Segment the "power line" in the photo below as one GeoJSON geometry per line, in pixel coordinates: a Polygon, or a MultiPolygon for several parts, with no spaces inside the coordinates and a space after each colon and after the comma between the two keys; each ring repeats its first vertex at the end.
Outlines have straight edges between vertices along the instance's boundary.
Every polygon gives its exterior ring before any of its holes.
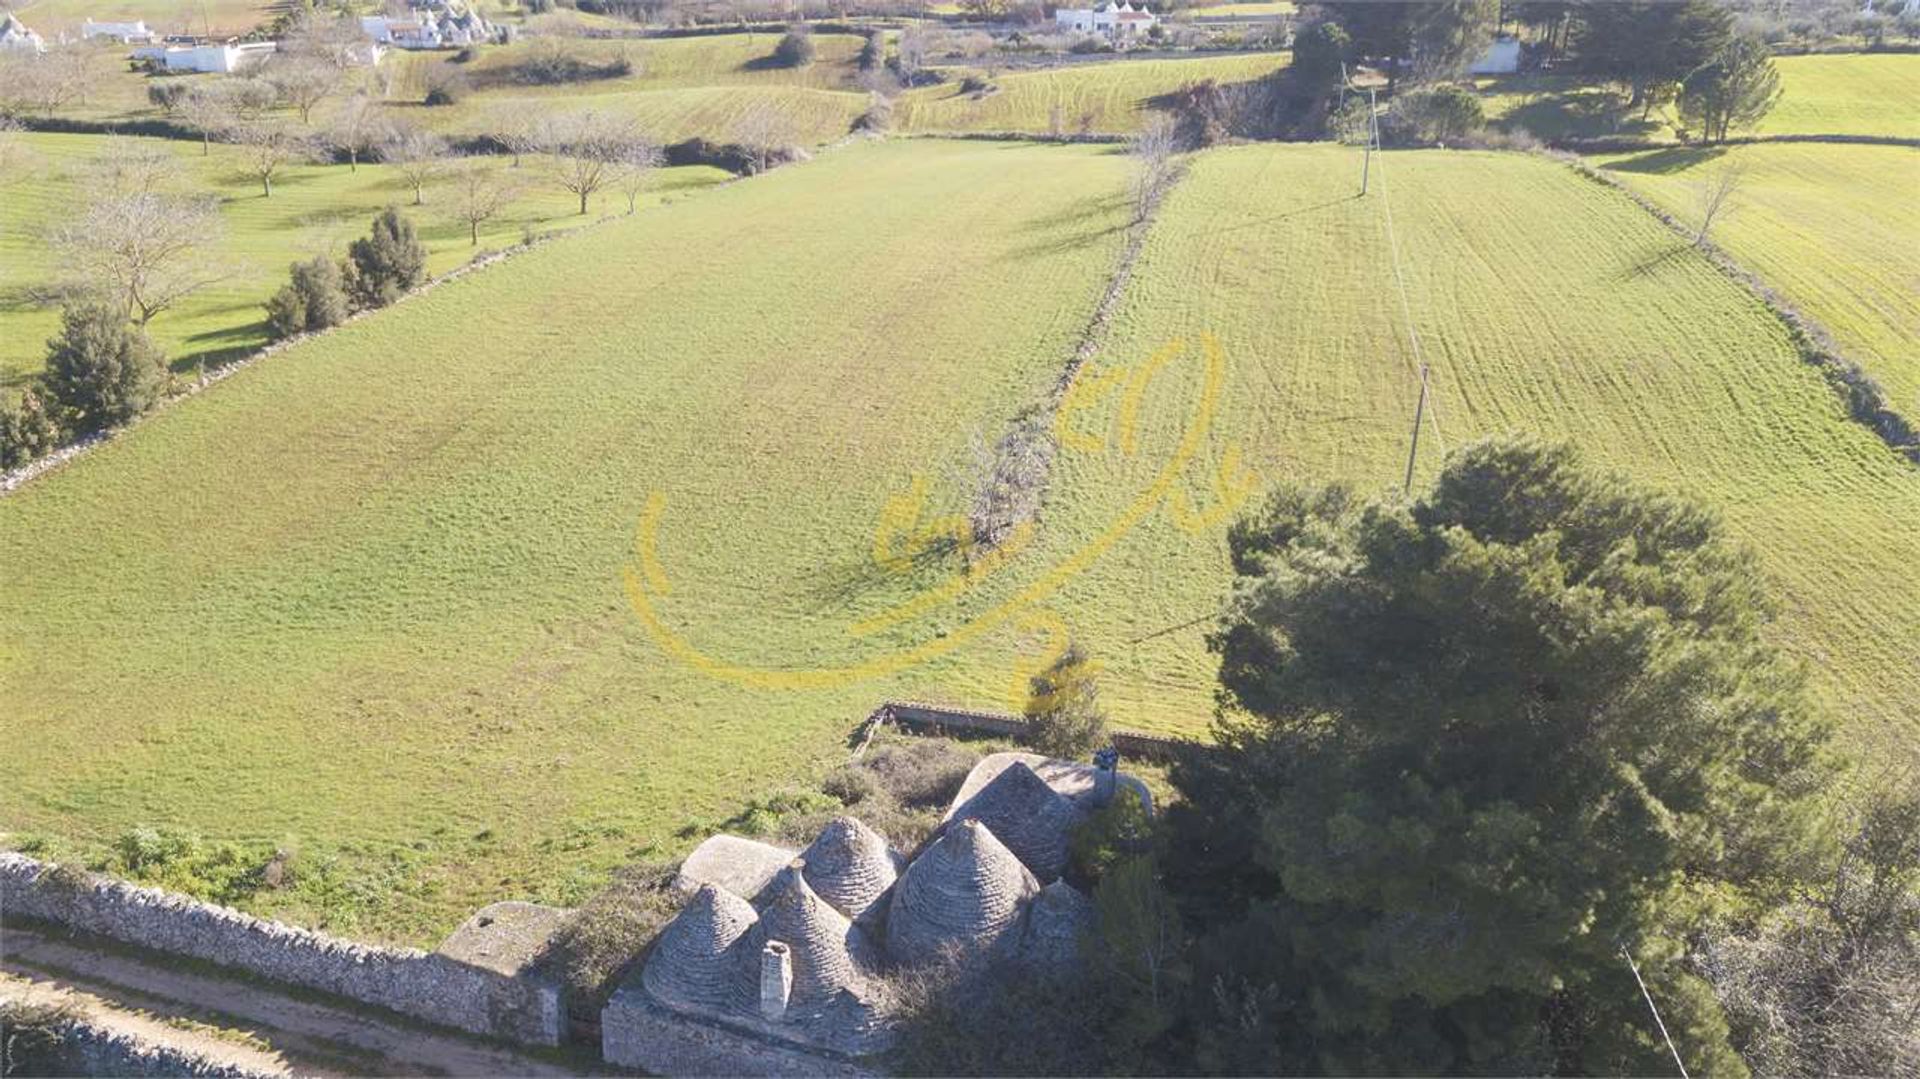
{"type": "Polygon", "coordinates": [[[1620,953],[1632,972],[1662,1036],[1680,1072],[1682,1079],[1690,1079],[1686,1068],[1671,1038],[1637,966],[1627,948],[1623,944],[1620,949],[1620,953]]]}

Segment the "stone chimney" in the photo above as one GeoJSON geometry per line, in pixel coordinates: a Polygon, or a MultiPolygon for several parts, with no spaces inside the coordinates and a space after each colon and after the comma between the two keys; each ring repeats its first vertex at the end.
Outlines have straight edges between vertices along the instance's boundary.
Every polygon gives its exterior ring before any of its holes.
{"type": "Polygon", "coordinates": [[[779,941],[768,941],[762,950],[760,978],[760,1010],[762,1017],[770,1022],[779,1022],[784,1019],[791,993],[793,978],[791,950],[786,943],[779,941]]]}
{"type": "Polygon", "coordinates": [[[1112,800],[1117,786],[1117,767],[1119,759],[1118,751],[1110,746],[1094,752],[1093,760],[1095,771],[1094,780],[1093,803],[1097,806],[1104,806],[1112,800]]]}

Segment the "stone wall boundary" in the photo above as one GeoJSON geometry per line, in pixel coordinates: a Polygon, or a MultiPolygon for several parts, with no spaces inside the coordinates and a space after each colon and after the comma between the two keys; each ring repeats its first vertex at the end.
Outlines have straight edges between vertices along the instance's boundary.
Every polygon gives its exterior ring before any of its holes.
{"type": "MultiPolygon", "coordinates": [[[[953,731],[1009,738],[1024,742],[1029,738],[1029,723],[1025,718],[1014,714],[977,710],[912,701],[885,701],[867,720],[875,728],[889,723],[906,730],[925,733],[953,731]]],[[[1188,753],[1207,750],[1209,745],[1198,741],[1116,729],[1109,734],[1112,746],[1127,757],[1166,761],[1188,753]]]]}
{"type": "Polygon", "coordinates": [[[29,918],[160,952],[189,957],[287,985],[315,990],[466,1032],[522,1044],[548,1046],[561,1044],[565,1032],[565,1010],[558,984],[543,979],[506,976],[436,953],[364,944],[257,917],[175,893],[60,868],[18,853],[0,853],[0,925],[15,918],[29,918]]]}

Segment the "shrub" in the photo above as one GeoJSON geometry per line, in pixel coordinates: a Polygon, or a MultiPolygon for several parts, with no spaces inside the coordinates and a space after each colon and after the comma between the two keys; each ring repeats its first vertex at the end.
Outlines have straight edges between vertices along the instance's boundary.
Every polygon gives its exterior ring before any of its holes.
{"type": "Polygon", "coordinates": [[[0,470],[12,469],[37,459],[58,446],[62,433],[56,417],[49,413],[39,393],[29,386],[23,393],[18,403],[0,405],[0,470]]]}
{"type": "Polygon", "coordinates": [[[994,86],[985,76],[976,74],[969,74],[962,79],[959,89],[962,93],[979,94],[992,90],[994,86]]]}
{"type": "Polygon", "coordinates": [[[1485,119],[1480,100],[1471,92],[1459,86],[1445,85],[1416,89],[1397,96],[1387,114],[1390,127],[1401,141],[1434,142],[1458,142],[1484,126],[1485,119]]]}
{"type": "Polygon", "coordinates": [[[1330,89],[1338,85],[1342,72],[1342,63],[1346,60],[1351,48],[1351,38],[1337,23],[1321,22],[1307,28],[1296,36],[1293,49],[1293,59],[1289,69],[1304,91],[1315,92],[1330,89]]]}
{"type": "Polygon", "coordinates": [[[155,81],[147,87],[147,95],[149,103],[170,114],[176,111],[194,88],[192,83],[182,80],[155,81]]]}
{"type": "Polygon", "coordinates": [[[346,288],[356,307],[363,309],[385,306],[421,283],[425,277],[425,250],[418,240],[412,223],[391,206],[374,219],[369,236],[355,241],[349,246],[346,288]]]}
{"type": "Polygon", "coordinates": [[[438,69],[430,72],[427,78],[427,91],[423,100],[424,106],[437,107],[456,105],[470,94],[471,85],[462,73],[445,69],[438,69]]]}
{"type": "Polygon", "coordinates": [[[1143,854],[1149,850],[1155,833],[1152,820],[1139,798],[1131,790],[1121,789],[1110,802],[1079,823],[1070,837],[1068,874],[1074,883],[1085,889],[1099,883],[1111,868],[1123,859],[1143,854]]]}
{"type": "Polygon", "coordinates": [[[553,938],[539,965],[563,979],[575,1008],[597,1017],[631,963],[642,956],[652,940],[677,911],[682,901],[672,887],[677,871],[672,864],[642,862],[616,869],[609,884],[585,902],[553,938]]]}
{"type": "Polygon", "coordinates": [[[1030,725],[1030,738],[1036,749],[1049,756],[1072,760],[1080,758],[1106,742],[1106,717],[1099,707],[1093,665],[1077,643],[1070,643],[1063,653],[1044,670],[1032,677],[1025,715],[1030,725]]]}
{"type": "Polygon", "coordinates": [[[1177,120],[1177,141],[1183,148],[1200,149],[1221,142],[1231,134],[1233,103],[1228,90],[1212,78],[1184,84],[1169,97],[1170,108],[1177,120]]]}
{"type": "Polygon", "coordinates": [[[882,64],[883,50],[883,40],[879,31],[875,30],[867,32],[857,58],[858,70],[865,72],[877,70],[882,64]]]}
{"type": "Polygon", "coordinates": [[[81,1017],[80,1006],[72,998],[40,1001],[15,998],[0,1002],[0,1075],[23,1076],[79,1074],[81,1054],[74,1044],[73,1026],[81,1017]]]}
{"type": "Polygon", "coordinates": [[[775,48],[772,57],[776,65],[788,68],[800,68],[809,65],[814,59],[815,49],[810,30],[803,24],[796,24],[788,29],[775,48]]]}
{"type": "Polygon", "coordinates": [[[351,310],[342,273],[338,265],[322,256],[290,266],[290,280],[266,304],[270,335],[277,340],[299,333],[325,329],[343,322],[351,310]]]}
{"type": "Polygon", "coordinates": [[[49,342],[45,378],[46,389],[75,431],[86,432],[126,421],[152,405],[160,393],[166,373],[162,356],[144,332],[131,327],[123,311],[96,300],[82,300],[63,309],[61,334],[49,342]]]}

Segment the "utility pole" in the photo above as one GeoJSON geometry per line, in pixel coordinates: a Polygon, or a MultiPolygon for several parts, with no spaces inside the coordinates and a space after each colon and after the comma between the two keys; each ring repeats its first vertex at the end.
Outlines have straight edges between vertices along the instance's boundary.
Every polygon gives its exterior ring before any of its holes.
{"type": "Polygon", "coordinates": [[[1420,369],[1420,391],[1414,420],[1409,454],[1403,487],[1403,493],[1410,493],[1413,480],[1420,436],[1420,431],[1429,393],[1428,366],[1423,362],[1420,369]]]}
{"type": "MultiPolygon", "coordinates": [[[[1379,140],[1377,120],[1377,101],[1375,88],[1369,86],[1366,90],[1369,102],[1363,161],[1362,183],[1359,195],[1363,197],[1368,193],[1369,188],[1371,156],[1379,140]]],[[[1342,61],[1342,94],[1341,103],[1344,109],[1345,93],[1350,88],[1357,94],[1361,88],[1352,85],[1347,73],[1345,63],[1342,61]]]]}

